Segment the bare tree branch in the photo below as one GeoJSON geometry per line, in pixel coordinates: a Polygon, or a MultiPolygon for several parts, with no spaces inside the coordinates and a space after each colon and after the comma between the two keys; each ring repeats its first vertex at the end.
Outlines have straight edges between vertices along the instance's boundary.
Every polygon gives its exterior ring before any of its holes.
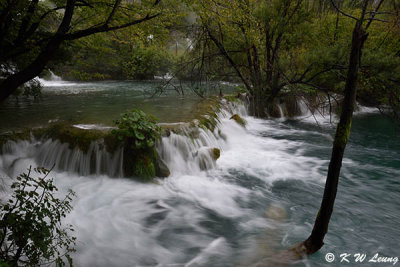
{"type": "Polygon", "coordinates": [[[350,15],[346,13],[341,10],[335,5],[334,0],[331,0],[331,2],[333,6],[337,11],[338,12],[345,16],[355,20],[359,20],[353,16],[350,15]]]}

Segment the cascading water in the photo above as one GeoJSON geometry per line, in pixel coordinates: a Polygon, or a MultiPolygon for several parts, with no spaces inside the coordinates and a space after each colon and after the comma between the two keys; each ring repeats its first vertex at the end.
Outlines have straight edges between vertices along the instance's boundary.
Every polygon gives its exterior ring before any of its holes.
{"type": "Polygon", "coordinates": [[[173,173],[179,173],[183,174],[196,173],[204,169],[210,169],[215,167],[215,163],[212,157],[210,150],[216,148],[223,151],[226,144],[225,135],[221,129],[223,122],[229,121],[230,115],[235,114],[246,115],[246,110],[243,105],[234,105],[225,103],[225,109],[222,109],[217,119],[218,123],[214,131],[200,127],[183,126],[180,130],[181,134],[177,134],[172,131],[168,137],[163,137],[157,149],[161,157],[167,164],[173,173]]]}
{"type": "MultiPolygon", "coordinates": [[[[112,153],[108,152],[106,148],[103,140],[93,141],[85,152],[78,148],[71,148],[69,143],[62,143],[58,140],[47,139],[43,140],[37,140],[32,137],[31,141],[10,141],[3,146],[2,154],[8,157],[3,166],[13,166],[19,159],[28,157],[33,159],[38,166],[43,166],[47,168],[54,166],[55,170],[71,172],[84,176],[92,174],[98,175],[103,174],[113,177],[123,177],[123,149],[121,148],[112,153]]],[[[210,169],[215,167],[215,160],[212,156],[212,150],[216,148],[221,150],[225,144],[224,136],[220,129],[221,123],[219,123],[214,131],[201,127],[182,126],[179,130],[179,134],[171,132],[168,137],[162,137],[157,146],[157,150],[160,156],[167,164],[172,172],[184,174],[196,172],[206,169],[210,169]]],[[[225,103],[227,109],[221,111],[217,120],[226,120],[234,111],[245,116],[245,109],[241,106],[235,106],[225,103]]],[[[85,129],[92,129],[97,127],[90,125],[75,125],[74,127],[85,129]]]]}
{"type": "MultiPolygon", "coordinates": [[[[93,143],[86,153],[71,149],[65,144],[52,140],[39,140],[11,142],[3,147],[3,153],[0,157],[0,171],[7,181],[24,171],[30,165],[51,165],[55,163],[57,167],[51,174],[63,195],[70,187],[77,194],[72,211],[64,221],[73,225],[78,239],[76,252],[73,257],[76,266],[266,266],[268,259],[278,251],[306,238],[311,231],[314,218],[320,203],[330,152],[334,127],[328,123],[317,126],[313,120],[306,117],[295,120],[262,120],[246,115],[244,106],[228,106],[219,113],[217,127],[213,132],[202,128],[183,127],[179,132],[163,137],[157,148],[160,154],[171,170],[171,176],[154,183],[144,184],[131,179],[112,178],[121,174],[121,152],[110,154],[99,144],[93,143]],[[230,119],[233,113],[239,113],[247,122],[246,129],[230,119]],[[221,149],[221,156],[215,163],[208,152],[212,147],[221,149]],[[201,169],[202,161],[207,167],[201,169]]],[[[393,186],[400,175],[399,140],[390,135],[389,121],[384,124],[378,114],[367,115],[360,113],[354,119],[352,135],[343,164],[341,181],[334,214],[324,246],[321,251],[309,259],[298,262],[300,266],[317,266],[325,263],[324,256],[327,252],[339,253],[364,251],[371,253],[378,250],[388,256],[396,254],[396,248],[400,235],[397,225],[400,215],[396,210],[400,203],[400,194],[393,186]],[[373,123],[381,123],[382,131],[370,131],[369,140],[374,140],[373,147],[361,134],[373,123]],[[388,146],[386,141],[389,137],[393,142],[388,146]]]]}
{"type": "Polygon", "coordinates": [[[76,83],[65,81],[59,76],[58,76],[55,74],[50,70],[49,71],[50,76],[46,79],[41,78],[37,77],[35,79],[39,81],[43,87],[47,90],[50,89],[47,87],[57,87],[55,88],[64,87],[68,87],[77,86],[78,84],[76,83]]]}
{"type": "Polygon", "coordinates": [[[57,140],[36,140],[32,138],[31,142],[25,141],[20,141],[16,142],[10,141],[3,146],[3,168],[6,172],[11,173],[14,178],[17,173],[11,169],[13,166],[18,165],[18,161],[23,161],[27,158],[32,159],[37,166],[42,166],[51,169],[54,165],[55,170],[72,172],[80,175],[101,174],[105,174],[111,177],[122,177],[122,148],[112,154],[106,151],[101,142],[92,142],[87,152],[84,152],[77,148],[71,149],[67,143],[62,143],[57,140]]]}

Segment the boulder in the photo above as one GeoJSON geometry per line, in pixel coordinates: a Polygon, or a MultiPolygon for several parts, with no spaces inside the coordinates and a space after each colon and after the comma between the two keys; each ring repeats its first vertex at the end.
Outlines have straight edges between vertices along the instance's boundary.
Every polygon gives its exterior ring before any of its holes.
{"type": "Polygon", "coordinates": [[[235,121],[240,125],[243,127],[246,127],[247,122],[241,117],[237,114],[234,114],[230,119],[235,121]]]}

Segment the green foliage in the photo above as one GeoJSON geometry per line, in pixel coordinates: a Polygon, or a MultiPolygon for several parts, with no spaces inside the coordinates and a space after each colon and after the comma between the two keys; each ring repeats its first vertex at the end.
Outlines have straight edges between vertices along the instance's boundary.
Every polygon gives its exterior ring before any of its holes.
{"type": "Polygon", "coordinates": [[[70,203],[75,193],[71,191],[62,199],[57,198],[55,195],[58,190],[54,184],[52,179],[46,179],[50,171],[43,168],[35,168],[34,172],[41,177],[36,178],[31,176],[32,170],[30,166],[28,173],[21,174],[11,186],[13,193],[10,199],[5,203],[1,203],[0,214],[0,260],[11,266],[35,266],[52,263],[56,263],[57,266],[65,266],[65,261],[72,266],[72,259],[70,255],[75,251],[74,247],[76,238],[69,236],[69,232],[73,231],[72,225],[63,226],[61,220],[70,212],[72,208],[70,203]]]}
{"type": "MultiPolygon", "coordinates": [[[[69,43],[69,47],[64,46],[64,50],[69,52],[70,59],[62,64],[55,64],[50,66],[51,69],[62,74],[62,77],[71,80],[81,80],[86,81],[91,80],[118,79],[153,79],[153,75],[163,75],[169,71],[173,62],[172,57],[173,53],[168,51],[168,46],[172,39],[171,34],[172,28],[178,25],[184,13],[180,8],[177,0],[163,0],[159,4],[162,9],[160,15],[152,19],[152,23],[142,23],[129,28],[122,29],[111,33],[102,33],[86,37],[69,43]]],[[[86,20],[86,24],[92,24],[99,19],[96,14],[86,20]]],[[[126,17],[120,21],[132,20],[132,17],[126,17]]],[[[135,1],[133,6],[139,6],[135,1]]]]}
{"type": "Polygon", "coordinates": [[[136,109],[132,109],[131,111],[126,113],[122,114],[120,119],[115,121],[115,123],[119,129],[115,129],[111,132],[118,138],[118,140],[127,142],[132,149],[142,149],[153,148],[156,141],[160,138],[161,134],[161,128],[157,125],[156,120],[152,115],[146,115],[143,111],[136,109]]]}
{"type": "Polygon", "coordinates": [[[155,75],[162,75],[168,72],[169,69],[173,62],[170,55],[165,49],[157,47],[152,46],[148,47],[137,47],[132,51],[132,55],[129,61],[124,62],[123,67],[123,71],[128,78],[141,80],[148,79],[153,79],[155,75]]]}

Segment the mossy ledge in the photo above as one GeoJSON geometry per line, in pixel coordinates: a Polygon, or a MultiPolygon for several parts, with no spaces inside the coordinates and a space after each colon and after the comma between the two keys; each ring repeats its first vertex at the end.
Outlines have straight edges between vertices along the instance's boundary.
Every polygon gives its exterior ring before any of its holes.
{"type": "Polygon", "coordinates": [[[246,128],[246,126],[247,122],[244,120],[246,119],[244,119],[237,114],[233,114],[235,115],[232,115],[230,119],[235,121],[236,123],[245,128],[246,128]]]}
{"type": "Polygon", "coordinates": [[[85,153],[89,152],[90,145],[94,142],[98,142],[102,146],[110,153],[114,153],[119,149],[123,147],[124,151],[124,160],[123,164],[124,176],[134,178],[138,178],[143,181],[149,181],[156,177],[167,177],[171,174],[167,165],[162,161],[154,147],[149,149],[132,151],[127,144],[120,143],[110,130],[84,129],[78,128],[67,124],[57,123],[46,127],[22,130],[23,131],[6,133],[0,135],[0,153],[4,145],[9,141],[15,141],[13,142],[35,139],[40,140],[44,140],[48,139],[57,140],[68,145],[70,149],[78,149],[85,153]]]}
{"type": "MultiPolygon", "coordinates": [[[[45,127],[22,130],[18,132],[12,132],[0,134],[0,153],[1,153],[3,145],[9,141],[30,140],[33,138],[37,140],[45,140],[49,139],[56,140],[68,145],[70,149],[78,149],[84,153],[88,153],[92,143],[96,142],[109,153],[113,153],[122,148],[124,152],[123,172],[126,177],[138,178],[143,181],[150,181],[155,177],[167,177],[171,174],[167,165],[159,156],[154,147],[146,149],[138,150],[130,148],[128,144],[121,143],[115,135],[111,133],[110,129],[84,129],[75,127],[67,123],[53,123],[45,127]]],[[[218,114],[223,107],[231,101],[217,97],[212,97],[205,100],[198,104],[195,112],[199,118],[187,123],[179,124],[161,124],[163,136],[168,136],[172,133],[187,135],[193,139],[198,138],[200,133],[199,128],[213,132],[218,130],[219,136],[224,136],[218,128],[219,119],[218,114]]],[[[214,149],[211,157],[215,160],[219,158],[220,150],[214,149]]]]}

